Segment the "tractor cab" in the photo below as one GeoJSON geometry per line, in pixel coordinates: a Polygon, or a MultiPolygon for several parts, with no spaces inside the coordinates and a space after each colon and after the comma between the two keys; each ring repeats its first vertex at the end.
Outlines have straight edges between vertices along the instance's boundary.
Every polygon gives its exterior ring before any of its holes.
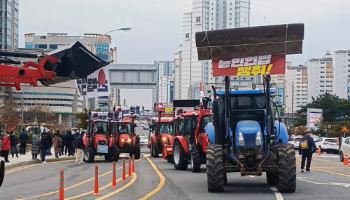
{"type": "Polygon", "coordinates": [[[170,143],[170,138],[175,135],[174,118],[171,116],[167,117],[162,117],[159,124],[159,132],[161,140],[161,145],[168,144],[170,143]]]}

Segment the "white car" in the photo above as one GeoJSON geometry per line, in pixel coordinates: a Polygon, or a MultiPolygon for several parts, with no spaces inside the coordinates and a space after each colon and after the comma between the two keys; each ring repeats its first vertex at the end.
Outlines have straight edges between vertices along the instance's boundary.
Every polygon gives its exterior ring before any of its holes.
{"type": "Polygon", "coordinates": [[[350,137],[348,137],[344,139],[343,138],[339,154],[340,158],[340,161],[343,162],[344,160],[344,156],[346,153],[349,157],[350,155],[350,137]]]}
{"type": "Polygon", "coordinates": [[[148,136],[144,135],[143,135],[141,136],[140,137],[140,145],[147,145],[148,143],[148,136]]]}
{"type": "Polygon", "coordinates": [[[294,145],[294,149],[299,149],[299,144],[302,137],[303,136],[295,136],[291,138],[291,140],[287,143],[294,145]]]}
{"type": "Polygon", "coordinates": [[[316,142],[316,147],[321,149],[321,152],[325,152],[329,153],[333,152],[334,153],[338,153],[339,151],[339,143],[337,139],[338,138],[331,138],[321,137],[323,138],[319,138],[316,142]]]}

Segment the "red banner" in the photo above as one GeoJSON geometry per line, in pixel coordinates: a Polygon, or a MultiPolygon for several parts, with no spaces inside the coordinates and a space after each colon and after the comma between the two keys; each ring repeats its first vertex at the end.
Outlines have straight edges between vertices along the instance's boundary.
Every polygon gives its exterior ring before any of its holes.
{"type": "Polygon", "coordinates": [[[220,76],[255,76],[259,75],[278,74],[285,74],[285,64],[286,60],[285,55],[280,55],[274,56],[268,55],[264,55],[262,56],[256,56],[241,58],[235,58],[231,60],[212,60],[213,72],[213,77],[220,76]]]}

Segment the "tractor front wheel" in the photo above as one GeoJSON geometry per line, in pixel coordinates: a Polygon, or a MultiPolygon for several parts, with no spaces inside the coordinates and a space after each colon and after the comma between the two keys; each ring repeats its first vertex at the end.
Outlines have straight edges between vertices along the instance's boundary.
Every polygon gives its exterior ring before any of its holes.
{"type": "Polygon", "coordinates": [[[1,161],[0,166],[0,188],[2,184],[2,183],[4,179],[5,173],[5,162],[3,161],[1,161]]]}
{"type": "Polygon", "coordinates": [[[278,184],[278,179],[279,181],[278,177],[279,179],[278,173],[268,172],[266,172],[266,177],[268,186],[269,185],[274,186],[278,184]]]}
{"type": "Polygon", "coordinates": [[[115,146],[111,148],[109,152],[108,159],[109,157],[109,161],[113,161],[117,162],[119,160],[120,154],[118,147],[115,146]]]}
{"type": "Polygon", "coordinates": [[[134,150],[135,155],[134,153],[135,156],[135,159],[140,159],[141,152],[140,147],[138,144],[136,147],[135,145],[135,152],[134,150]]]}
{"type": "Polygon", "coordinates": [[[222,146],[220,145],[215,144],[211,144],[207,146],[206,155],[207,178],[208,190],[210,192],[219,193],[217,192],[222,192],[224,191],[225,179],[225,175],[223,163],[223,155],[222,146]]]}
{"type": "Polygon", "coordinates": [[[287,144],[285,145],[281,145],[278,150],[278,161],[279,165],[278,174],[278,181],[277,188],[279,192],[290,193],[295,192],[296,188],[296,163],[295,152],[293,146],[294,145],[287,144]]]}
{"type": "Polygon", "coordinates": [[[198,152],[198,151],[195,150],[191,152],[191,162],[192,172],[196,172],[194,173],[200,172],[201,161],[200,156],[198,152]]]}
{"type": "Polygon", "coordinates": [[[84,151],[84,158],[85,162],[90,163],[94,162],[94,152],[92,148],[93,147],[87,147],[89,148],[85,148],[84,151]]]}
{"type": "Polygon", "coordinates": [[[174,145],[174,155],[173,153],[174,161],[174,168],[177,170],[186,170],[188,166],[188,157],[183,148],[180,142],[178,141],[176,141],[174,145]]]}

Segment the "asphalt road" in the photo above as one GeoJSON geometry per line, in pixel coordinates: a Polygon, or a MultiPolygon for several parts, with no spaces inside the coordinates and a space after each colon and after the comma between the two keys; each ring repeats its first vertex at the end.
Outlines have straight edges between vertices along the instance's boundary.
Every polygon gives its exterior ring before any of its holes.
{"type": "MultiPolygon", "coordinates": [[[[149,153],[147,148],[142,148],[143,156],[140,160],[136,161],[136,172],[124,182],[120,180],[122,171],[121,169],[123,158],[117,164],[117,176],[118,180],[116,189],[111,187],[112,173],[112,164],[104,162],[102,158],[94,164],[84,164],[78,165],[70,161],[25,166],[8,170],[3,185],[0,189],[0,200],[25,199],[58,199],[59,175],[59,170],[64,169],[65,177],[65,199],[72,199],[153,199],[157,200],[194,199],[208,200],[217,199],[227,199],[248,200],[252,199],[267,200],[275,199],[298,200],[321,200],[331,199],[348,200],[350,196],[350,166],[344,166],[339,161],[336,155],[323,154],[320,156],[315,156],[313,160],[311,173],[298,173],[297,178],[297,189],[295,193],[287,194],[282,194],[274,192],[274,188],[270,188],[266,183],[265,175],[258,177],[250,176],[242,177],[237,173],[232,173],[228,175],[228,186],[225,187],[225,192],[218,194],[207,193],[205,165],[202,165],[202,173],[192,173],[190,169],[186,171],[176,171],[173,166],[160,158],[156,159],[147,157],[149,153]],[[99,186],[100,190],[98,195],[93,195],[94,179],[93,181],[95,164],[99,166],[99,186]]],[[[298,157],[298,165],[301,159],[298,157]]]]}

